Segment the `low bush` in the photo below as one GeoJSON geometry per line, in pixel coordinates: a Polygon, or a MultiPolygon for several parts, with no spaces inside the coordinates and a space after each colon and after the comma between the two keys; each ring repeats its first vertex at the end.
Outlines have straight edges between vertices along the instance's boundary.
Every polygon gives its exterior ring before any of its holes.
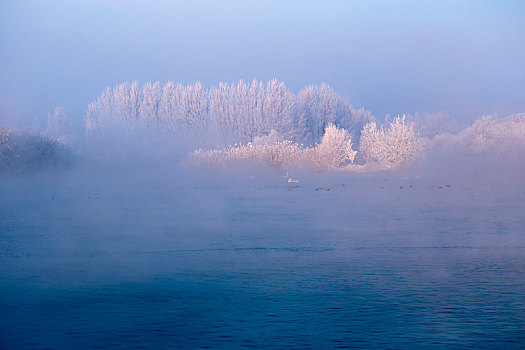
{"type": "Polygon", "coordinates": [[[288,140],[276,141],[274,137],[269,137],[271,142],[262,142],[230,145],[225,149],[219,149],[205,150],[199,149],[193,152],[190,157],[190,162],[197,165],[213,167],[223,167],[241,162],[247,162],[265,164],[277,169],[284,169],[310,167],[321,170],[338,168],[344,165],[352,164],[355,158],[356,152],[352,148],[350,133],[331,124],[327,126],[321,143],[312,147],[307,147],[288,140]]]}
{"type": "Polygon", "coordinates": [[[14,132],[0,127],[0,170],[9,171],[21,171],[61,167],[69,165],[72,161],[73,157],[73,152],[65,143],[56,139],[39,134],[14,132]]]}

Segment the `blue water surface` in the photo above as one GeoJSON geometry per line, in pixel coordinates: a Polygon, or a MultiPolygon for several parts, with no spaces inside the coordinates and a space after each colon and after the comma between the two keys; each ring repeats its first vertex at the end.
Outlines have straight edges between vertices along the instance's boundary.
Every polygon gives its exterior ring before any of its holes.
{"type": "Polygon", "coordinates": [[[309,177],[292,184],[279,174],[264,178],[240,175],[229,182],[228,175],[172,178],[143,177],[131,174],[128,179],[100,181],[92,178],[8,180],[0,188],[0,349],[40,349],[289,348],[310,349],[333,348],[524,348],[525,342],[525,200],[523,186],[478,187],[467,182],[437,183],[413,177],[361,176],[309,177]]]}

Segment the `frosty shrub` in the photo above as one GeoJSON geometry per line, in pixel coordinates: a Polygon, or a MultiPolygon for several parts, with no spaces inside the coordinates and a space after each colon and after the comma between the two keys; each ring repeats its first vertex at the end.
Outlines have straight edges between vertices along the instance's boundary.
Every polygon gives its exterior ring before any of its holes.
{"type": "Polygon", "coordinates": [[[0,127],[0,169],[4,170],[21,171],[64,166],[69,164],[72,159],[72,152],[66,144],[58,140],[41,134],[23,133],[12,132],[0,127]]]}
{"type": "Polygon", "coordinates": [[[344,164],[353,163],[357,152],[352,149],[352,140],[348,131],[344,129],[339,129],[333,124],[329,124],[326,128],[321,143],[315,147],[315,154],[317,158],[316,167],[323,169],[336,168],[344,164]]]}
{"type": "Polygon", "coordinates": [[[476,121],[469,127],[462,131],[459,137],[460,144],[468,151],[472,153],[495,152],[499,152],[509,147],[521,148],[525,147],[525,114],[516,114],[500,119],[494,116],[484,116],[476,121]]]}
{"type": "Polygon", "coordinates": [[[423,148],[423,141],[419,136],[415,130],[413,122],[408,122],[405,116],[397,116],[386,128],[382,125],[379,129],[375,122],[365,125],[361,134],[360,149],[363,158],[367,164],[371,164],[383,168],[393,168],[408,164],[421,155],[423,148]]]}
{"type": "Polygon", "coordinates": [[[301,162],[303,150],[298,144],[288,140],[270,144],[255,144],[250,142],[246,144],[237,144],[228,146],[226,149],[198,150],[194,151],[190,157],[191,163],[197,165],[217,168],[240,163],[247,163],[268,165],[274,168],[279,169],[299,166],[301,162]]]}
{"type": "Polygon", "coordinates": [[[289,140],[268,142],[272,137],[272,133],[266,138],[257,139],[258,143],[236,144],[225,149],[204,150],[200,149],[193,152],[190,157],[190,162],[197,165],[212,167],[223,167],[244,162],[268,165],[277,169],[286,169],[306,167],[312,167],[321,170],[338,168],[343,165],[353,163],[356,153],[353,149],[350,135],[347,131],[330,124],[326,129],[321,144],[309,148],[289,140]]]}

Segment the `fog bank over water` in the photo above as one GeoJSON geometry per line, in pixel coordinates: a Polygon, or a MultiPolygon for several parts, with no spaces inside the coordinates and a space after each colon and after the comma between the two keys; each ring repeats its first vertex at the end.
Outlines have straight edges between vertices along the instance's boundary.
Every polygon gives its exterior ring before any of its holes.
{"type": "Polygon", "coordinates": [[[32,177],[6,176],[0,184],[0,309],[10,316],[0,319],[0,347],[25,349],[153,346],[164,347],[175,344],[181,348],[212,347],[301,347],[334,348],[343,344],[376,347],[386,344],[402,348],[419,345],[490,347],[495,342],[519,347],[523,344],[525,249],[523,214],[525,190],[521,172],[500,159],[465,157],[439,151],[420,167],[395,171],[366,173],[296,171],[287,174],[266,168],[235,167],[214,171],[179,166],[165,158],[136,156],[81,162],[75,168],[32,177]],[[436,161],[439,157],[457,165],[443,167],[436,161]]]}
{"type": "Polygon", "coordinates": [[[102,129],[86,148],[70,149],[65,159],[59,151],[68,145],[46,136],[2,131],[0,209],[0,307],[9,317],[0,318],[0,347],[23,349],[155,346],[161,348],[175,344],[182,348],[280,347],[327,348],[352,345],[403,348],[426,345],[488,347],[496,342],[519,346],[524,343],[522,327],[525,321],[525,271],[524,170],[523,115],[500,119],[483,118],[458,134],[444,134],[425,141],[425,152],[410,163],[388,163],[386,168],[355,164],[326,169],[285,167],[274,152],[269,164],[244,157],[220,167],[206,167],[190,162],[189,153],[199,142],[186,135],[162,135],[155,129],[102,129]]]}
{"type": "Polygon", "coordinates": [[[350,99],[352,104],[365,107],[381,119],[387,113],[395,114],[445,111],[462,121],[488,112],[503,115],[524,111],[525,79],[525,47],[522,38],[525,7],[521,1],[467,1],[457,2],[427,1],[378,2],[358,1],[269,1],[250,3],[231,1],[132,1],[7,1],[0,3],[0,119],[2,123],[45,117],[56,106],[64,106],[70,117],[81,120],[86,104],[97,96],[102,88],[124,81],[180,81],[184,83],[200,81],[209,86],[225,81],[277,78],[286,82],[294,93],[307,84],[326,82],[350,99]]]}

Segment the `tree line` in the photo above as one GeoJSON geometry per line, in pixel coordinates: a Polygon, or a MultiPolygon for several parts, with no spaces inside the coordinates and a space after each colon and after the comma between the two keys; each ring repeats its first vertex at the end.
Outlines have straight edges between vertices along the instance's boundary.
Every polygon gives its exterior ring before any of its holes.
{"type": "Polygon", "coordinates": [[[332,124],[345,129],[356,139],[365,124],[375,120],[371,113],[363,108],[354,108],[346,98],[337,93],[327,84],[305,86],[298,94],[292,93],[282,82],[275,79],[264,82],[254,79],[250,84],[241,80],[236,83],[221,82],[217,86],[206,88],[199,82],[188,84],[169,82],[163,85],[158,82],[140,85],[136,82],[128,82],[109,87],[93,102],[88,105],[85,121],[85,130],[89,135],[110,126],[116,126],[134,129],[143,127],[159,129],[168,133],[182,131],[203,135],[216,133],[225,140],[236,142],[251,142],[257,137],[267,135],[273,130],[280,134],[282,138],[305,144],[315,144],[320,142],[327,126],[332,124]]]}

